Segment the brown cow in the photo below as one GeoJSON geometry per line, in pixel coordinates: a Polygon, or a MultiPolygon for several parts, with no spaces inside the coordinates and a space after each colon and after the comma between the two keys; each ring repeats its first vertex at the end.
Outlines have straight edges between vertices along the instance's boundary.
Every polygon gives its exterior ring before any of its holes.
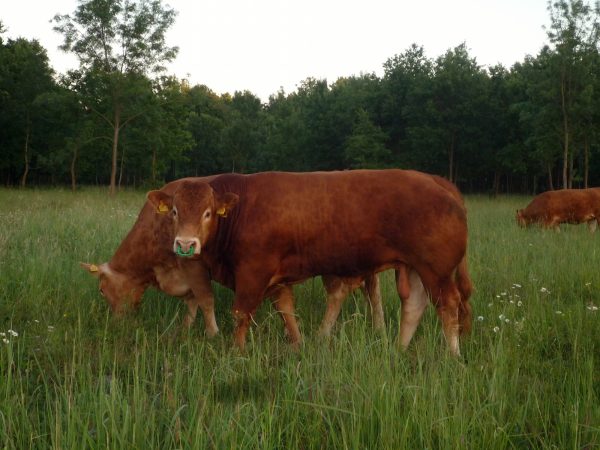
{"type": "MultiPolygon", "coordinates": [[[[189,327],[193,324],[199,305],[204,315],[206,334],[213,337],[218,331],[214,313],[214,301],[209,273],[202,262],[181,260],[172,253],[173,225],[171,218],[165,215],[155,214],[153,205],[148,201],[140,213],[136,222],[109,262],[102,264],[80,264],[90,273],[99,279],[101,293],[107,300],[113,312],[119,316],[128,306],[136,307],[140,304],[142,295],[148,286],[153,286],[172,296],[182,297],[188,306],[188,311],[183,324],[189,327]]],[[[332,313],[340,302],[353,290],[365,283],[364,292],[371,305],[374,327],[378,329],[385,327],[377,277],[372,275],[363,280],[359,279],[341,279],[334,277],[324,277],[324,284],[328,295],[326,315],[321,326],[321,334],[328,335],[337,315],[332,319],[332,313]]],[[[292,343],[300,342],[300,334],[295,322],[293,303],[293,294],[290,286],[281,286],[279,290],[273,292],[272,301],[284,320],[292,343]]],[[[223,275],[216,280],[228,287],[233,288],[233,277],[223,271],[218,271],[223,275]]],[[[162,191],[168,194],[173,193],[184,180],[179,180],[163,186],[162,191]]],[[[214,177],[207,177],[187,180],[209,181],[214,177]]]]}
{"type": "Polygon", "coordinates": [[[600,191],[597,187],[590,189],[568,189],[544,192],[538,195],[528,204],[526,208],[517,210],[516,219],[519,226],[527,227],[534,223],[538,223],[543,227],[558,230],[561,223],[577,224],[587,223],[590,231],[594,232],[597,225],[597,220],[600,216],[600,191]]]}
{"type": "MultiPolygon", "coordinates": [[[[466,210],[450,193],[428,175],[413,171],[391,170],[378,171],[360,170],[339,172],[293,173],[272,172],[249,175],[223,174],[209,182],[183,182],[173,195],[158,191],[149,192],[148,199],[158,207],[170,210],[177,230],[172,251],[191,254],[202,259],[211,270],[225,267],[234,275],[236,292],[233,310],[238,320],[235,335],[237,345],[243,348],[251,318],[263,298],[279,285],[299,282],[319,274],[347,277],[363,276],[391,268],[400,269],[399,274],[409,266],[417,272],[437,309],[452,353],[459,355],[458,341],[461,299],[456,276],[458,266],[464,261],[467,242],[466,210]]],[[[406,291],[399,282],[398,291],[405,296],[406,291]]]]}

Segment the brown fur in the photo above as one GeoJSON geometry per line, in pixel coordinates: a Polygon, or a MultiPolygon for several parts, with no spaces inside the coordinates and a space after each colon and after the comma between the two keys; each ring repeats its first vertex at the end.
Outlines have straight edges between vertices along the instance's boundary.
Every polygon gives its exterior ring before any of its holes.
{"type": "Polygon", "coordinates": [[[319,274],[347,277],[357,277],[405,264],[417,271],[438,310],[453,352],[458,353],[459,307],[463,300],[457,286],[456,273],[466,254],[467,229],[465,208],[448,191],[428,175],[412,171],[388,170],[306,173],[301,174],[276,172],[248,175],[225,175],[217,177],[210,183],[184,182],[170,199],[178,212],[176,236],[197,237],[202,243],[200,257],[210,268],[218,271],[225,267],[234,274],[236,293],[233,312],[238,318],[235,341],[243,347],[250,319],[264,296],[276,285],[294,283],[319,274]],[[226,219],[212,215],[212,224],[202,222],[202,214],[208,210],[216,211],[224,206],[220,199],[227,191],[239,194],[239,204],[231,208],[226,219]]]}
{"type": "Polygon", "coordinates": [[[590,189],[568,189],[553,191],[548,191],[538,195],[529,203],[525,209],[518,210],[516,216],[516,220],[519,225],[526,228],[532,224],[538,224],[545,228],[549,228],[558,229],[561,223],[578,224],[587,222],[591,230],[600,216],[600,188],[592,188],[590,189]]]}

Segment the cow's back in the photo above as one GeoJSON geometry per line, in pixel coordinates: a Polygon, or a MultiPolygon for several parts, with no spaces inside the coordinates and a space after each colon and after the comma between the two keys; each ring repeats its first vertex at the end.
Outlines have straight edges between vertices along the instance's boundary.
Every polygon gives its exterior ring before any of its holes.
{"type": "Polygon", "coordinates": [[[452,194],[438,184],[428,175],[417,172],[398,170],[374,171],[360,171],[296,173],[269,172],[245,176],[228,175],[216,178],[211,184],[217,192],[233,191],[240,194],[240,201],[230,220],[225,221],[228,239],[235,241],[233,259],[259,258],[266,264],[275,264],[282,281],[297,281],[316,274],[347,275],[361,275],[373,269],[385,269],[383,262],[393,263],[401,261],[417,267],[425,257],[428,264],[445,266],[435,269],[441,272],[453,270],[464,255],[466,247],[466,220],[464,208],[453,198],[452,194]]]}

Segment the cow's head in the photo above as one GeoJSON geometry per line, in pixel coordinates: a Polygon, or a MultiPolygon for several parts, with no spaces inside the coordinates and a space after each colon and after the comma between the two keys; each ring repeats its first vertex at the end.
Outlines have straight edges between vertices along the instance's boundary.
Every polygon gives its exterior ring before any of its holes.
{"type": "Polygon", "coordinates": [[[239,199],[238,195],[231,193],[220,194],[214,191],[210,185],[204,182],[196,181],[184,181],[172,196],[160,190],[150,191],[147,195],[148,200],[155,206],[157,214],[170,214],[174,223],[175,238],[173,244],[173,250],[177,255],[189,257],[199,255],[203,246],[210,242],[216,233],[219,219],[227,216],[229,212],[237,203],[239,199]]]}
{"type": "Polygon", "coordinates": [[[98,265],[85,263],[80,263],[81,267],[99,280],[99,290],[101,295],[105,297],[114,315],[120,316],[129,309],[138,307],[140,303],[145,287],[142,283],[124,274],[110,268],[108,263],[98,265]]]}
{"type": "Polygon", "coordinates": [[[518,209],[516,212],[516,218],[517,224],[521,227],[526,227],[528,224],[528,222],[525,217],[523,213],[523,209],[518,209]]]}

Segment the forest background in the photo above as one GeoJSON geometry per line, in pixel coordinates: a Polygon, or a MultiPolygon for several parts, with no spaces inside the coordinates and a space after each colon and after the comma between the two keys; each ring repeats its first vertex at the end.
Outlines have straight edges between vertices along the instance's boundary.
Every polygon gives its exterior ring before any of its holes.
{"type": "Polygon", "coordinates": [[[382,78],[370,72],[329,80],[310,78],[301,81],[294,92],[277,91],[265,103],[250,90],[218,95],[205,85],[190,85],[188,81],[167,75],[163,66],[177,56],[177,48],[166,45],[165,33],[174,22],[177,13],[160,1],[94,0],[79,3],[72,14],[54,16],[53,28],[65,38],[62,48],[78,57],[79,68],[60,75],[49,64],[46,50],[35,39],[3,37],[9,24],[0,24],[0,183],[7,186],[109,185],[111,195],[124,186],[150,188],[176,178],[228,172],[248,173],[269,170],[303,171],[393,167],[415,169],[446,176],[465,192],[506,193],[536,193],[548,189],[600,186],[600,4],[576,0],[548,2],[549,24],[545,27],[548,43],[538,52],[511,66],[480,67],[464,41],[436,58],[429,58],[418,43],[386,59],[382,78]]]}

